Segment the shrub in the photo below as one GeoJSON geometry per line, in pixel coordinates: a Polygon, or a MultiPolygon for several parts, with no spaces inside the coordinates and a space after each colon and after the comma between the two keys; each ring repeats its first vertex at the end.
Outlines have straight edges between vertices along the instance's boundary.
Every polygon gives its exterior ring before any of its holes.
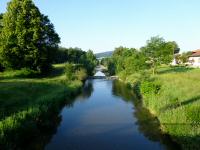
{"type": "Polygon", "coordinates": [[[73,64],[69,63],[66,63],[65,66],[65,72],[66,80],[69,81],[73,80],[74,78],[74,68],[73,64]]]}
{"type": "Polygon", "coordinates": [[[4,68],[0,62],[0,72],[3,72],[4,68]]]}
{"type": "Polygon", "coordinates": [[[82,68],[78,69],[75,73],[76,79],[83,81],[87,78],[87,73],[86,69],[82,68]]]}
{"type": "Polygon", "coordinates": [[[146,95],[153,94],[158,94],[158,93],[161,88],[161,83],[160,85],[159,81],[155,81],[154,79],[150,80],[146,80],[142,81],[140,87],[142,94],[146,95]]]}

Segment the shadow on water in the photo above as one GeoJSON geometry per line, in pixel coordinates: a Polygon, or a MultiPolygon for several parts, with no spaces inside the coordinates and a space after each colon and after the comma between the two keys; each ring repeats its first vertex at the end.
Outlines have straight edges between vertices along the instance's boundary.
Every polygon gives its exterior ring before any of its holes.
{"type": "MultiPolygon", "coordinates": [[[[86,99],[91,96],[91,95],[93,91],[93,86],[91,82],[86,81],[84,87],[83,87],[81,92],[78,96],[68,97],[66,99],[59,107],[59,109],[55,108],[53,108],[49,111],[39,116],[38,117],[37,123],[33,121],[28,123],[29,124],[23,124],[23,126],[19,127],[20,131],[17,131],[15,136],[18,136],[18,140],[14,138],[13,139],[11,138],[8,144],[12,144],[12,149],[19,150],[41,150],[45,149],[45,146],[50,142],[52,138],[57,132],[58,127],[62,121],[62,117],[60,113],[63,108],[66,107],[68,108],[73,107],[75,101],[77,97],[81,97],[81,99],[86,99]],[[25,135],[24,133],[31,133],[25,135]]],[[[4,150],[6,146],[2,145],[0,145],[0,150],[4,150]]]]}
{"type": "Polygon", "coordinates": [[[142,102],[140,98],[138,98],[138,97],[131,86],[127,84],[125,84],[117,80],[113,82],[113,87],[112,89],[113,95],[119,96],[123,98],[126,102],[129,102],[133,104],[134,105],[134,109],[133,116],[137,118],[137,123],[139,131],[146,137],[150,140],[152,141],[159,142],[165,145],[165,148],[168,150],[177,150],[181,149],[179,145],[173,141],[172,140],[169,135],[163,134],[160,128],[160,124],[159,120],[150,113],[148,109],[147,109],[142,106],[142,102]]]}

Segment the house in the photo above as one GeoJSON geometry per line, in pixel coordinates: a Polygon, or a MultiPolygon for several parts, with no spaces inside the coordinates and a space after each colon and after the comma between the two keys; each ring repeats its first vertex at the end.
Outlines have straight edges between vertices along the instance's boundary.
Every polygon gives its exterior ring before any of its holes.
{"type": "Polygon", "coordinates": [[[188,61],[189,59],[189,63],[191,67],[196,67],[196,68],[200,67],[200,49],[194,51],[192,51],[192,55],[190,55],[188,61]]]}

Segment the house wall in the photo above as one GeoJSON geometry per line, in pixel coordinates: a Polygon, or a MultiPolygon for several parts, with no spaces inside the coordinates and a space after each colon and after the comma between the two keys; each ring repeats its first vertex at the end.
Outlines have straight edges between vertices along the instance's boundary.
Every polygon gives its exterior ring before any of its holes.
{"type": "Polygon", "coordinates": [[[196,67],[200,67],[200,57],[189,57],[189,61],[191,64],[191,66],[196,67]]]}

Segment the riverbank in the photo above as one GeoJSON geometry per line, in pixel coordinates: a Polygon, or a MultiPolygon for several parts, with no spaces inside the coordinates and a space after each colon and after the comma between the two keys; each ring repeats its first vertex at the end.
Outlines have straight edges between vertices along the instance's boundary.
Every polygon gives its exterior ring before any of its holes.
{"type": "Polygon", "coordinates": [[[82,81],[78,80],[72,81],[66,81],[66,76],[64,72],[65,64],[60,64],[58,65],[54,65],[53,71],[47,76],[38,76],[37,73],[32,72],[30,73],[25,70],[15,71],[7,71],[0,74],[0,138],[0,147],[4,149],[14,149],[22,146],[24,142],[28,142],[41,133],[43,129],[47,129],[52,126],[54,126],[53,122],[50,118],[58,114],[61,108],[68,100],[79,92],[82,86],[82,81]]]}
{"type": "Polygon", "coordinates": [[[182,67],[165,67],[167,66],[158,68],[158,73],[154,76],[147,76],[148,72],[142,75],[136,74],[127,77],[125,81],[131,83],[139,83],[139,91],[142,96],[143,100],[143,105],[147,108],[159,119],[161,126],[163,132],[170,135],[175,141],[181,145],[182,149],[200,149],[200,137],[199,139],[200,131],[200,99],[199,95],[200,87],[200,82],[199,78],[200,70],[182,67]]]}

